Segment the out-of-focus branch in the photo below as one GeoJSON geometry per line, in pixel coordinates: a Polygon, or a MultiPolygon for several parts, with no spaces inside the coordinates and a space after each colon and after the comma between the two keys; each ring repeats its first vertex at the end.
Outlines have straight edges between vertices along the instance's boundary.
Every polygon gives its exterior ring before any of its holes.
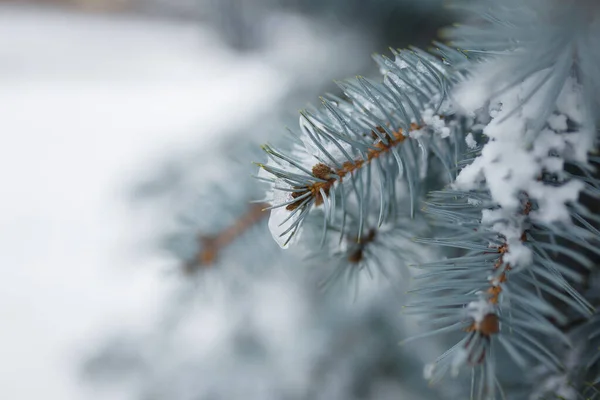
{"type": "Polygon", "coordinates": [[[199,239],[201,247],[195,258],[185,265],[185,273],[195,273],[198,269],[210,267],[215,262],[221,251],[249,229],[261,221],[265,217],[270,214],[263,211],[269,205],[261,203],[251,205],[245,214],[244,214],[230,226],[219,233],[211,236],[199,235],[199,239]]]}

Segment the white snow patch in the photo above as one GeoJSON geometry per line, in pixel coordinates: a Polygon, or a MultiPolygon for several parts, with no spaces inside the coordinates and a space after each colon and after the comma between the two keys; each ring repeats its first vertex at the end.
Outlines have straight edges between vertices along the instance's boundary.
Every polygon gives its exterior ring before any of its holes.
{"type": "Polygon", "coordinates": [[[475,206],[478,206],[482,204],[482,201],[478,199],[476,199],[469,197],[467,200],[468,204],[475,206]]]}
{"type": "Polygon", "coordinates": [[[466,137],[465,140],[467,145],[469,149],[474,149],[477,147],[477,143],[472,133],[470,132],[469,132],[466,137]]]}
{"type": "MultiPolygon", "coordinates": [[[[580,90],[570,77],[565,84],[557,106],[562,115],[552,115],[548,122],[551,129],[544,129],[537,136],[532,148],[526,147],[525,139],[528,135],[530,122],[536,118],[541,111],[541,107],[546,105],[544,99],[549,86],[544,84],[532,98],[527,98],[540,78],[543,71],[534,75],[521,84],[503,92],[488,107],[492,120],[483,130],[490,139],[477,159],[461,171],[454,185],[457,189],[470,190],[480,188],[484,180],[492,198],[508,215],[520,213],[522,206],[520,197],[525,192],[530,198],[538,201],[539,209],[534,216],[547,223],[559,221],[568,223],[569,219],[565,203],[576,200],[582,187],[575,182],[557,187],[546,185],[539,179],[543,172],[557,174],[560,178],[563,174],[564,161],[572,157],[585,162],[586,154],[591,148],[583,139],[584,145],[574,140],[576,133],[563,133],[567,126],[565,114],[571,113],[574,120],[582,117],[578,114],[580,107],[580,90]]],[[[489,85],[489,82],[480,82],[476,79],[463,84],[472,88],[478,85],[489,85]]],[[[515,249],[520,246],[515,242],[515,249]]]]}
{"type": "Polygon", "coordinates": [[[486,315],[495,313],[494,307],[486,298],[481,298],[476,301],[473,301],[468,304],[466,309],[467,315],[471,318],[477,323],[481,323],[484,319],[486,315]]]}
{"type": "Polygon", "coordinates": [[[429,128],[433,129],[433,132],[440,135],[441,138],[447,138],[450,134],[450,129],[447,125],[443,118],[438,115],[436,115],[432,109],[426,109],[422,114],[423,121],[429,128]]]}
{"type": "Polygon", "coordinates": [[[566,131],[568,126],[567,125],[567,118],[565,115],[559,114],[555,114],[551,116],[550,116],[548,120],[548,121],[550,128],[556,131],[566,131]]]}

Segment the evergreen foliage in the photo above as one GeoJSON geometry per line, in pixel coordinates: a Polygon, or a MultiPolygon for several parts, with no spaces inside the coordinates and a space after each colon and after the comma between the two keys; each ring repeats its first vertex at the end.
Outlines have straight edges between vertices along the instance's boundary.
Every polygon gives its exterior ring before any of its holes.
{"type": "MultiPolygon", "coordinates": [[[[436,384],[450,371],[456,376],[464,365],[471,371],[470,397],[488,399],[504,396],[501,367],[506,357],[522,368],[542,367],[568,382],[569,369],[551,347],[558,342],[573,347],[572,339],[561,328],[574,319],[592,317],[595,306],[577,289],[594,268],[593,256],[598,256],[596,218],[579,199],[583,196],[598,199],[595,165],[588,155],[595,150],[597,109],[598,49],[594,42],[600,21],[600,7],[592,1],[481,2],[465,7],[476,14],[475,22],[447,31],[451,48],[444,46],[437,52],[447,56],[440,59],[417,49],[396,52],[394,61],[378,55],[384,83],[373,83],[359,77],[356,82],[340,84],[346,99],[324,99],[321,111],[302,113],[300,142],[287,153],[279,153],[261,168],[272,176],[271,232],[284,248],[301,229],[304,221],[313,209],[322,207],[323,235],[341,220],[342,237],[347,214],[358,215],[358,243],[361,239],[366,215],[380,209],[371,236],[376,236],[383,222],[389,222],[397,206],[414,219],[417,203],[422,202],[435,237],[416,239],[419,243],[454,248],[458,255],[418,265],[406,312],[427,319],[433,328],[419,336],[444,335],[464,331],[460,341],[425,368],[424,376],[436,384]],[[426,180],[435,169],[427,169],[431,155],[449,172],[450,185],[441,191],[426,180]],[[397,196],[398,192],[408,197],[404,204],[397,196]],[[459,144],[470,144],[470,155],[459,144]],[[453,175],[454,166],[461,168],[457,177],[453,175]]],[[[581,393],[590,387],[575,387],[569,393],[581,393]]],[[[401,224],[404,233],[411,231],[411,224],[401,224]]],[[[362,262],[378,264],[376,256],[362,262]]],[[[592,356],[586,365],[594,364],[598,358],[592,356]]]]}
{"type": "MultiPolygon", "coordinates": [[[[323,96],[320,106],[301,111],[298,131],[291,130],[262,147],[265,153],[256,178],[268,187],[255,203],[264,204],[265,219],[238,213],[231,223],[222,224],[204,246],[226,247],[237,242],[239,253],[254,246],[256,236],[267,237],[265,230],[247,235],[234,227],[257,222],[267,225],[275,242],[286,251],[260,245],[264,255],[278,254],[268,262],[311,269],[313,286],[346,288],[368,277],[384,277],[393,290],[400,288],[408,294],[392,297],[404,316],[384,312],[385,318],[405,319],[398,333],[400,357],[421,362],[424,376],[435,388],[420,389],[421,398],[522,399],[589,399],[599,397],[600,371],[597,263],[600,258],[598,202],[600,191],[595,153],[600,85],[600,3],[590,0],[477,1],[456,5],[472,15],[466,23],[444,31],[445,44],[438,41],[430,52],[415,48],[393,51],[393,58],[375,55],[383,79],[358,78],[338,83],[343,94],[323,96]],[[444,348],[439,356],[428,360],[427,346],[444,348]]],[[[233,199],[235,204],[258,192],[256,185],[240,181],[241,196],[233,199]]],[[[319,394],[287,395],[281,398],[326,398],[319,394]]],[[[332,324],[336,319],[322,310],[320,317],[332,324]]],[[[200,260],[208,265],[214,260],[207,256],[200,260]]]]}

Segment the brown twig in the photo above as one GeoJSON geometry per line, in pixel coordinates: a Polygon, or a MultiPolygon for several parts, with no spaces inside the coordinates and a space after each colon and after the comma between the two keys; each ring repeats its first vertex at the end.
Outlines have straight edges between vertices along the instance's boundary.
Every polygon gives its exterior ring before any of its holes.
{"type": "MultiPolygon", "coordinates": [[[[502,286],[507,280],[507,273],[512,269],[510,263],[504,263],[504,255],[509,251],[509,247],[506,243],[497,248],[497,251],[500,255],[494,266],[494,270],[498,270],[502,267],[502,271],[497,278],[489,278],[490,286],[487,291],[489,296],[488,301],[496,306],[499,302],[499,299],[502,292],[502,286]]],[[[494,334],[497,334],[500,330],[499,317],[494,313],[489,313],[480,321],[475,321],[464,330],[467,332],[476,332],[487,338],[494,334]]],[[[532,209],[532,203],[528,201],[524,204],[523,214],[528,216],[532,209]]],[[[523,232],[520,239],[522,243],[526,241],[526,232],[523,232]]]]}
{"type": "MultiPolygon", "coordinates": [[[[323,203],[323,198],[321,191],[328,197],[330,190],[337,181],[342,181],[344,177],[360,169],[374,159],[382,155],[387,153],[394,147],[409,137],[404,134],[402,129],[392,133],[391,139],[383,127],[376,127],[377,131],[387,137],[387,144],[382,141],[378,141],[374,146],[375,148],[368,149],[366,159],[359,159],[352,162],[346,161],[341,168],[334,170],[325,164],[319,163],[312,167],[312,175],[327,182],[316,182],[303,188],[306,190],[292,193],[292,197],[297,198],[304,195],[309,192],[314,199],[317,206],[323,203]]],[[[294,210],[302,204],[304,198],[288,205],[286,209],[290,211],[294,210]]],[[[413,123],[410,128],[410,131],[418,130],[422,127],[413,123]]],[[[372,130],[372,136],[378,137],[376,133],[372,130]]]]}
{"type": "Polygon", "coordinates": [[[216,235],[208,236],[200,235],[199,240],[201,244],[201,249],[197,254],[193,261],[186,264],[186,272],[192,273],[202,267],[207,268],[214,264],[222,250],[249,229],[270,214],[263,211],[268,205],[263,203],[251,205],[245,214],[244,214],[231,225],[216,235]]]}
{"type": "Polygon", "coordinates": [[[357,264],[363,260],[365,247],[370,243],[374,241],[376,236],[377,231],[373,228],[371,228],[366,235],[361,238],[357,237],[353,238],[353,243],[356,244],[356,249],[350,253],[348,257],[348,261],[353,264],[357,264]]]}

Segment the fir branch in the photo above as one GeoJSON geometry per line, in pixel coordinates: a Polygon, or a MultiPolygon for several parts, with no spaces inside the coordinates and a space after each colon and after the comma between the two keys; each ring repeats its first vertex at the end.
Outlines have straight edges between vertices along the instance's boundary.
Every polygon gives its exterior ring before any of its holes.
{"type": "MultiPolygon", "coordinates": [[[[485,63],[489,90],[485,95],[488,100],[519,85],[536,74],[539,78],[538,84],[531,87],[523,94],[520,105],[510,111],[515,112],[527,103],[533,103],[539,109],[527,138],[531,144],[551,114],[565,80],[574,74],[581,83],[586,101],[580,123],[584,124],[588,134],[585,145],[589,148],[595,139],[596,119],[600,105],[600,82],[598,65],[600,65],[600,46],[596,43],[600,33],[600,8],[596,1],[582,0],[569,1],[557,0],[532,0],[528,1],[508,0],[501,2],[490,0],[483,0],[475,2],[454,1],[455,6],[466,13],[475,15],[475,22],[454,27],[445,31],[444,35],[451,43],[473,57],[491,61],[485,63]],[[538,105],[530,100],[541,93],[541,100],[538,105]]],[[[481,105],[486,99],[478,97],[477,101],[481,105]]]]}
{"type": "Polygon", "coordinates": [[[301,112],[301,134],[293,136],[297,143],[290,153],[264,146],[265,151],[269,157],[269,163],[259,165],[264,173],[259,176],[273,185],[273,197],[267,200],[271,205],[271,230],[276,241],[285,248],[296,234],[313,208],[324,205],[324,234],[338,204],[342,210],[342,231],[347,206],[354,204],[358,210],[359,233],[357,237],[362,237],[364,221],[371,200],[376,200],[380,207],[379,226],[394,215],[397,177],[404,177],[408,185],[411,216],[420,190],[420,181],[426,177],[427,158],[430,152],[440,159],[449,172],[454,164],[447,148],[449,142],[442,139],[451,136],[454,143],[458,142],[452,110],[445,101],[447,92],[452,83],[444,64],[430,55],[419,51],[407,52],[396,52],[396,62],[380,56],[376,58],[386,73],[383,84],[377,84],[360,77],[354,82],[339,83],[350,102],[333,96],[322,99],[323,108],[301,112]],[[379,188],[379,199],[371,193],[375,183],[379,188]]]}
{"type": "MultiPolygon", "coordinates": [[[[470,109],[489,116],[482,131],[489,139],[460,172],[451,190],[433,194],[434,201],[427,204],[427,210],[436,225],[449,231],[448,238],[419,240],[422,242],[464,249],[463,256],[421,267],[436,270],[417,277],[418,286],[413,292],[421,297],[408,308],[411,312],[429,315],[444,322],[433,333],[464,330],[468,333],[456,346],[427,367],[425,375],[437,382],[450,370],[456,373],[461,365],[483,368],[477,398],[494,399],[497,385],[494,347],[499,345],[518,365],[542,365],[558,374],[564,367],[559,357],[548,344],[557,338],[568,344],[570,339],[555,325],[565,324],[573,312],[589,318],[594,308],[565,278],[577,283],[583,280],[577,268],[591,268],[590,258],[556,242],[559,237],[593,253],[599,238],[595,229],[575,209],[585,208],[578,203],[579,193],[592,192],[596,186],[593,178],[586,181],[565,173],[565,163],[576,162],[586,171],[590,140],[575,143],[574,137],[581,138],[588,134],[579,114],[585,107],[577,78],[557,73],[553,77],[560,90],[549,87],[539,90],[546,82],[537,74],[518,78],[519,84],[494,97],[492,102],[475,104],[470,109]],[[536,133],[536,141],[528,143],[530,131],[536,133]],[[570,131],[568,120],[578,121],[570,131]],[[472,201],[470,194],[480,197],[472,201]],[[575,226],[575,220],[583,226],[575,226]]],[[[483,89],[476,78],[469,78],[459,89],[459,100],[472,101],[469,95],[483,89]]],[[[478,101],[488,99],[475,96],[478,101]]]]}
{"type": "MultiPolygon", "coordinates": [[[[482,366],[485,370],[483,381],[479,380],[479,385],[483,385],[482,398],[492,398],[496,387],[495,378],[495,361],[492,350],[496,341],[518,364],[523,366],[530,362],[540,363],[557,372],[561,367],[559,359],[538,337],[562,338],[562,342],[569,343],[568,339],[551,323],[551,319],[564,321],[565,317],[549,299],[553,297],[565,303],[585,316],[589,316],[591,307],[562,277],[559,269],[568,270],[570,266],[559,265],[534,243],[529,246],[530,240],[534,240],[538,228],[534,225],[525,224],[530,227],[521,234],[520,240],[532,251],[532,261],[527,267],[521,266],[516,270],[504,259],[510,251],[510,244],[495,232],[480,226],[472,219],[472,215],[480,215],[489,201],[473,201],[464,193],[447,191],[437,193],[427,209],[429,214],[444,226],[455,226],[453,237],[461,242],[455,245],[470,250],[461,257],[420,265],[420,269],[428,272],[415,276],[416,288],[411,291],[418,298],[405,308],[410,313],[431,316],[431,320],[443,326],[430,332],[439,334],[462,330],[468,333],[449,354],[444,355],[428,366],[425,375],[437,383],[450,369],[457,373],[460,366],[465,364],[473,367],[482,366]],[[458,219],[461,214],[461,208],[472,210],[466,213],[462,222],[458,219]],[[447,207],[441,205],[445,200],[447,207]]],[[[453,242],[437,239],[420,239],[421,242],[454,246],[453,242]]],[[[526,218],[534,207],[527,199],[522,210],[522,216],[526,218]]]]}
{"type": "MultiPolygon", "coordinates": [[[[321,261],[333,255],[344,261],[335,263],[334,276],[355,271],[381,236],[381,227],[391,221],[393,229],[408,197],[410,218],[415,216],[415,206],[432,171],[427,169],[430,157],[439,161],[453,182],[450,188],[431,193],[425,208],[431,226],[438,230],[438,237],[414,239],[416,243],[451,248],[452,258],[420,263],[405,313],[418,315],[431,321],[432,329],[411,339],[439,335],[460,334],[463,338],[424,370],[433,383],[467,365],[472,372],[471,398],[494,399],[501,391],[498,354],[507,355],[519,366],[541,366],[559,376],[566,367],[552,343],[572,344],[570,336],[561,330],[574,316],[589,318],[595,308],[577,288],[585,278],[583,271],[594,268],[589,254],[600,255],[598,217],[580,202],[581,196],[600,197],[600,188],[587,158],[597,141],[596,123],[599,107],[598,48],[591,41],[599,32],[600,8],[591,2],[538,0],[527,3],[511,0],[506,4],[484,0],[477,9],[480,26],[466,25],[448,33],[462,52],[440,45],[445,62],[419,50],[394,52],[395,58],[375,57],[385,76],[381,84],[361,78],[340,85],[347,99],[323,98],[323,108],[303,112],[296,146],[287,152],[265,147],[270,162],[262,165],[262,178],[272,185],[270,228],[277,242],[286,248],[311,214],[322,218],[321,261]],[[323,248],[328,231],[340,231],[341,248],[334,245],[323,248]],[[471,152],[462,158],[457,152],[465,138],[471,152]],[[402,199],[399,183],[406,184],[408,195],[402,199]],[[551,24],[564,15],[566,23],[551,24]],[[572,165],[579,169],[578,173],[567,172],[572,165]],[[482,135],[480,148],[474,136],[482,135]]],[[[370,253],[365,266],[378,265],[377,253],[370,253]]]]}

